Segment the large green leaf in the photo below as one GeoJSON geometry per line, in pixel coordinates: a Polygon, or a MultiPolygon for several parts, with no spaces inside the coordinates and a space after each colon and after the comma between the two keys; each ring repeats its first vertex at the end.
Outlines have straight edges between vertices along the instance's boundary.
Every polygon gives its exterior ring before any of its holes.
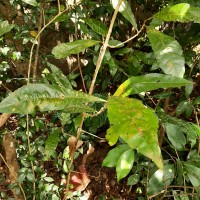
{"type": "Polygon", "coordinates": [[[9,24],[8,21],[1,21],[0,24],[0,36],[1,36],[6,33],[10,31],[14,26],[13,24],[9,24]]]}
{"type": "Polygon", "coordinates": [[[157,137],[158,124],[158,120],[156,116],[152,110],[144,106],[141,101],[136,99],[132,99],[125,97],[118,97],[112,96],[114,97],[109,97],[108,102],[108,116],[110,124],[110,127],[107,132],[106,138],[111,146],[115,144],[120,136],[132,149],[136,149],[140,153],[146,156],[154,161],[159,168],[162,168],[163,164],[162,163],[162,159],[157,137]]]}
{"type": "Polygon", "coordinates": [[[108,31],[108,29],[106,25],[100,21],[95,19],[89,18],[84,20],[86,21],[85,22],[97,33],[103,36],[107,36],[106,35],[108,31]]]}
{"type": "Polygon", "coordinates": [[[193,21],[196,23],[200,23],[200,17],[199,12],[200,14],[200,8],[198,7],[194,7],[187,3],[179,3],[181,4],[172,5],[174,6],[164,8],[153,16],[161,20],[166,21],[173,21],[186,22],[193,21]]]}
{"type": "MultiPolygon", "coordinates": [[[[132,12],[131,7],[128,2],[127,0],[123,0],[120,6],[119,11],[133,26],[137,31],[137,24],[133,13],[132,12]]],[[[117,6],[119,0],[111,0],[111,5],[112,5],[115,10],[117,6]]]]}
{"type": "Polygon", "coordinates": [[[127,176],[132,168],[133,167],[134,159],[134,151],[133,149],[129,149],[122,153],[122,154],[118,160],[117,162],[116,169],[117,175],[117,179],[118,181],[127,176]]]}
{"type": "Polygon", "coordinates": [[[109,151],[107,155],[103,161],[102,166],[110,167],[114,167],[116,166],[118,161],[120,157],[126,150],[130,149],[130,148],[127,144],[123,144],[121,145],[120,145],[109,151]]]}
{"type": "Polygon", "coordinates": [[[189,81],[188,80],[170,75],[159,74],[153,73],[154,74],[149,74],[141,76],[134,76],[130,78],[120,85],[114,95],[117,96],[121,95],[123,96],[127,96],[133,94],[140,94],[138,93],[154,90],[160,88],[164,88],[179,87],[191,84],[193,83],[189,81]]]}
{"type": "Polygon", "coordinates": [[[182,54],[183,53],[182,49],[180,45],[173,37],[165,35],[165,34],[158,31],[154,29],[149,29],[148,32],[148,36],[153,50],[159,66],[166,74],[170,74],[182,78],[185,72],[185,60],[182,54]]]}
{"type": "Polygon", "coordinates": [[[98,43],[99,43],[99,41],[93,40],[77,40],[77,41],[65,43],[62,43],[58,45],[53,48],[52,53],[55,57],[56,58],[58,59],[65,58],[72,54],[77,54],[89,47],[94,45],[98,43]]]}
{"type": "Polygon", "coordinates": [[[66,111],[64,112],[75,113],[95,111],[93,109],[85,105],[85,103],[92,102],[102,102],[106,101],[97,97],[91,96],[82,92],[76,91],[69,89],[64,93],[60,89],[55,87],[51,85],[41,84],[30,84],[20,88],[12,93],[7,97],[0,103],[0,113],[23,113],[21,114],[29,113],[33,113],[37,110],[41,111],[45,111],[60,110],[64,109],[66,111]]]}

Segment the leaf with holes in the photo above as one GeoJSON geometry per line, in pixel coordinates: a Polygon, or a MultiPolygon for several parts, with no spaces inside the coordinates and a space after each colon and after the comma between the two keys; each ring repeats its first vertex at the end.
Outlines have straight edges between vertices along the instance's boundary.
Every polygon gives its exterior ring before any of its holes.
{"type": "Polygon", "coordinates": [[[125,97],[118,97],[112,96],[114,97],[109,97],[108,102],[108,118],[110,123],[110,127],[107,132],[106,138],[111,146],[115,144],[120,136],[132,149],[136,149],[140,153],[146,156],[154,161],[159,168],[163,167],[161,152],[158,143],[157,133],[158,129],[158,120],[155,114],[152,109],[145,107],[141,101],[136,99],[132,99],[125,97]]]}
{"type": "Polygon", "coordinates": [[[174,38],[154,29],[149,29],[148,32],[148,37],[152,46],[153,50],[159,66],[165,73],[166,74],[171,74],[171,75],[183,78],[183,76],[185,72],[185,60],[182,54],[184,54],[180,45],[174,38]]]}
{"type": "Polygon", "coordinates": [[[77,41],[65,43],[62,43],[58,45],[53,48],[52,53],[57,59],[65,58],[72,54],[77,54],[89,47],[93,46],[99,43],[99,41],[93,40],[77,40],[77,41]]]}
{"type": "Polygon", "coordinates": [[[162,74],[152,73],[153,74],[149,74],[141,76],[134,76],[130,78],[120,85],[114,95],[115,96],[127,96],[133,94],[138,94],[142,92],[145,92],[161,88],[168,88],[179,87],[188,85],[192,85],[192,82],[188,81],[188,80],[170,75],[166,75],[162,74]]]}
{"type": "Polygon", "coordinates": [[[44,111],[61,110],[65,110],[65,112],[74,113],[91,112],[95,110],[84,104],[92,102],[104,102],[106,101],[97,97],[86,94],[82,92],[69,89],[66,90],[65,93],[58,88],[51,85],[41,84],[29,84],[18,89],[12,93],[7,97],[0,103],[0,113],[19,113],[23,114],[30,113],[35,113],[37,110],[42,112],[44,111]]]}

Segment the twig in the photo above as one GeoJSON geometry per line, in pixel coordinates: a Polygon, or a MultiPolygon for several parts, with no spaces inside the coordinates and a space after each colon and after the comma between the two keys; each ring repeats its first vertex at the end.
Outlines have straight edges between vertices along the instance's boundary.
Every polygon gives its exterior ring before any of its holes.
{"type": "Polygon", "coordinates": [[[119,0],[118,3],[117,7],[116,8],[112,18],[111,21],[108,32],[106,38],[106,39],[101,48],[100,53],[98,58],[96,67],[95,72],[93,76],[93,79],[90,87],[89,94],[92,95],[94,90],[94,86],[96,81],[97,75],[101,66],[102,61],[105,54],[106,50],[108,46],[108,44],[112,31],[116,17],[120,6],[122,2],[122,0],[119,0]]]}
{"type": "MultiPolygon", "coordinates": [[[[115,20],[120,6],[122,2],[122,0],[119,0],[116,8],[112,17],[108,32],[106,37],[105,44],[104,42],[101,48],[97,62],[96,68],[93,77],[92,82],[90,87],[89,94],[92,95],[94,90],[94,87],[99,70],[101,66],[102,61],[107,47],[108,47],[108,44],[115,20]]],[[[71,160],[69,166],[69,170],[67,178],[66,187],[66,192],[64,197],[63,200],[67,200],[68,193],[69,189],[69,185],[71,173],[72,166],[74,161],[74,156],[75,152],[74,151],[72,157],[71,155],[71,160]]],[[[79,139],[81,135],[84,119],[86,115],[85,113],[82,114],[82,118],[78,131],[77,130],[77,134],[76,138],[78,142],[79,139]]]]}
{"type": "MultiPolygon", "coordinates": [[[[66,8],[66,9],[59,13],[54,17],[53,16],[53,20],[52,18],[48,23],[44,25],[42,29],[40,30],[35,38],[35,41],[32,45],[30,53],[29,63],[28,70],[28,77],[27,84],[29,84],[30,80],[30,76],[32,61],[33,54],[33,50],[35,46],[35,43],[38,39],[42,32],[52,23],[60,16],[64,13],[70,9],[68,8],[66,8]]],[[[78,2],[78,3],[70,7],[70,8],[73,7],[74,7],[81,3],[82,2],[78,2]]]]}
{"type": "MultiPolygon", "coordinates": [[[[30,143],[30,139],[29,124],[29,116],[30,115],[26,114],[26,121],[27,129],[26,127],[27,135],[28,146],[28,150],[30,157],[32,155],[31,150],[30,143]]],[[[33,200],[35,200],[36,188],[35,181],[33,183],[33,200]]],[[[34,161],[30,161],[31,165],[31,167],[34,178],[35,179],[35,174],[33,162],[34,161]]]]}
{"type": "Polygon", "coordinates": [[[0,152],[0,156],[4,163],[7,167],[11,173],[14,178],[15,178],[16,182],[18,185],[23,195],[24,199],[25,200],[26,200],[26,196],[23,189],[21,185],[18,181],[16,176],[15,175],[6,161],[1,153],[0,152]]]}
{"type": "Polygon", "coordinates": [[[81,132],[86,133],[89,135],[90,135],[97,138],[101,140],[105,140],[105,138],[102,138],[95,135],[89,132],[82,130],[80,130],[81,132]]]}
{"type": "MultiPolygon", "coordinates": [[[[33,67],[33,79],[35,82],[37,75],[37,68],[39,53],[41,38],[40,40],[41,33],[38,37],[37,41],[37,45],[35,55],[35,61],[33,67]]],[[[38,28],[38,32],[40,32],[42,28],[43,20],[43,1],[42,3],[42,7],[40,9],[40,15],[38,28]]]]}

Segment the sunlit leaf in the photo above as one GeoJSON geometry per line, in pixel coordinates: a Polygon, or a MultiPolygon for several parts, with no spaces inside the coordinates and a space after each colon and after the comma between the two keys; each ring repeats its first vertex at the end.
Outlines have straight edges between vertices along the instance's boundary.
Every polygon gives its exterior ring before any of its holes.
{"type": "Polygon", "coordinates": [[[134,76],[130,78],[120,85],[114,95],[117,96],[121,96],[119,95],[126,96],[133,94],[139,94],[139,93],[153,90],[161,88],[168,88],[175,87],[179,87],[191,84],[193,83],[189,81],[188,80],[170,75],[159,74],[153,73],[154,74],[149,74],[141,76],[134,76]]]}
{"type": "Polygon", "coordinates": [[[30,5],[34,6],[38,6],[38,4],[36,0],[21,0],[24,2],[30,5]]]}
{"type": "Polygon", "coordinates": [[[152,110],[144,106],[141,101],[136,99],[132,99],[125,97],[109,97],[108,104],[108,116],[110,124],[110,127],[107,132],[106,138],[111,146],[115,144],[120,136],[132,149],[136,149],[140,153],[146,156],[154,161],[158,167],[158,168],[162,168],[163,164],[162,163],[162,159],[157,137],[158,124],[158,120],[156,116],[152,110]]]}
{"type": "Polygon", "coordinates": [[[187,3],[179,3],[181,4],[172,5],[174,6],[164,8],[153,16],[161,20],[166,21],[173,21],[186,22],[193,21],[197,23],[200,23],[200,18],[199,14],[200,12],[200,8],[198,7],[194,7],[187,3]]]}
{"type": "Polygon", "coordinates": [[[89,47],[99,43],[99,41],[93,40],[77,40],[77,41],[65,43],[62,43],[53,48],[52,53],[55,57],[56,58],[58,59],[65,58],[72,54],[77,54],[89,47]]]}
{"type": "Polygon", "coordinates": [[[79,113],[84,111],[87,112],[94,111],[93,109],[85,105],[85,103],[100,101],[101,102],[106,101],[97,97],[91,96],[82,92],[69,89],[64,92],[57,88],[51,85],[41,84],[29,84],[18,89],[12,93],[7,97],[0,103],[0,113],[19,113],[23,114],[28,113],[35,113],[37,110],[42,112],[44,111],[61,110],[65,109],[65,112],[74,113],[79,113]]]}
{"type": "Polygon", "coordinates": [[[130,149],[130,148],[127,144],[123,144],[121,145],[120,145],[109,151],[107,155],[103,161],[102,166],[110,167],[114,167],[116,166],[118,161],[120,157],[126,150],[130,149]]]}
{"type": "MultiPolygon", "coordinates": [[[[120,6],[119,11],[133,26],[137,31],[137,24],[133,13],[131,9],[131,7],[128,2],[127,0],[123,0],[120,6]]],[[[116,9],[119,0],[111,0],[110,2],[114,9],[116,9]]]]}
{"type": "Polygon", "coordinates": [[[6,33],[10,31],[14,26],[13,24],[9,24],[8,21],[1,21],[0,24],[0,36],[1,36],[6,33]]]}
{"type": "Polygon", "coordinates": [[[97,33],[103,36],[107,36],[106,35],[108,31],[108,29],[106,25],[100,21],[96,19],[88,18],[89,19],[85,19],[85,22],[97,33]]]}
{"type": "Polygon", "coordinates": [[[154,29],[149,29],[148,32],[148,36],[153,50],[159,66],[165,73],[166,74],[170,74],[174,76],[180,77],[182,78],[185,72],[185,60],[182,54],[184,54],[180,45],[174,38],[154,29]]]}
{"type": "Polygon", "coordinates": [[[129,149],[127,150],[121,154],[120,158],[118,159],[116,167],[117,179],[119,181],[123,178],[127,176],[132,168],[133,167],[134,159],[134,151],[133,149],[129,149]]]}

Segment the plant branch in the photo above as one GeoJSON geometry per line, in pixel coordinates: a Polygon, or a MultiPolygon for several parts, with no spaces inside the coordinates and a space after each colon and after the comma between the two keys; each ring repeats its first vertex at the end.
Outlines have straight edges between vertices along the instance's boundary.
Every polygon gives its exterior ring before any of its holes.
{"type": "MultiPolygon", "coordinates": [[[[122,0],[119,0],[116,8],[112,17],[108,32],[106,38],[106,39],[101,48],[100,53],[98,58],[96,68],[93,77],[91,85],[89,90],[89,94],[92,95],[94,90],[94,87],[99,70],[101,66],[102,61],[105,54],[105,52],[108,46],[108,42],[110,38],[112,31],[115,20],[117,16],[117,14],[119,10],[119,8],[122,2],[122,0]]],[[[71,173],[72,168],[74,160],[74,156],[75,152],[73,152],[73,154],[71,156],[71,160],[69,166],[69,170],[67,178],[66,186],[66,190],[65,195],[63,199],[63,200],[67,200],[68,196],[69,189],[69,185],[71,173]]],[[[83,113],[82,115],[82,119],[78,130],[77,132],[76,141],[78,141],[82,133],[82,131],[85,115],[86,117],[86,113],[83,113]]]]}
{"type": "Polygon", "coordinates": [[[105,54],[106,50],[108,46],[108,44],[113,28],[115,20],[117,16],[117,14],[119,10],[120,6],[122,2],[122,0],[119,0],[118,3],[117,7],[116,8],[112,17],[108,32],[104,43],[103,44],[101,48],[100,53],[98,58],[96,67],[95,72],[93,76],[93,79],[89,90],[89,94],[92,95],[94,90],[94,87],[98,73],[102,63],[103,58],[105,54]]]}

